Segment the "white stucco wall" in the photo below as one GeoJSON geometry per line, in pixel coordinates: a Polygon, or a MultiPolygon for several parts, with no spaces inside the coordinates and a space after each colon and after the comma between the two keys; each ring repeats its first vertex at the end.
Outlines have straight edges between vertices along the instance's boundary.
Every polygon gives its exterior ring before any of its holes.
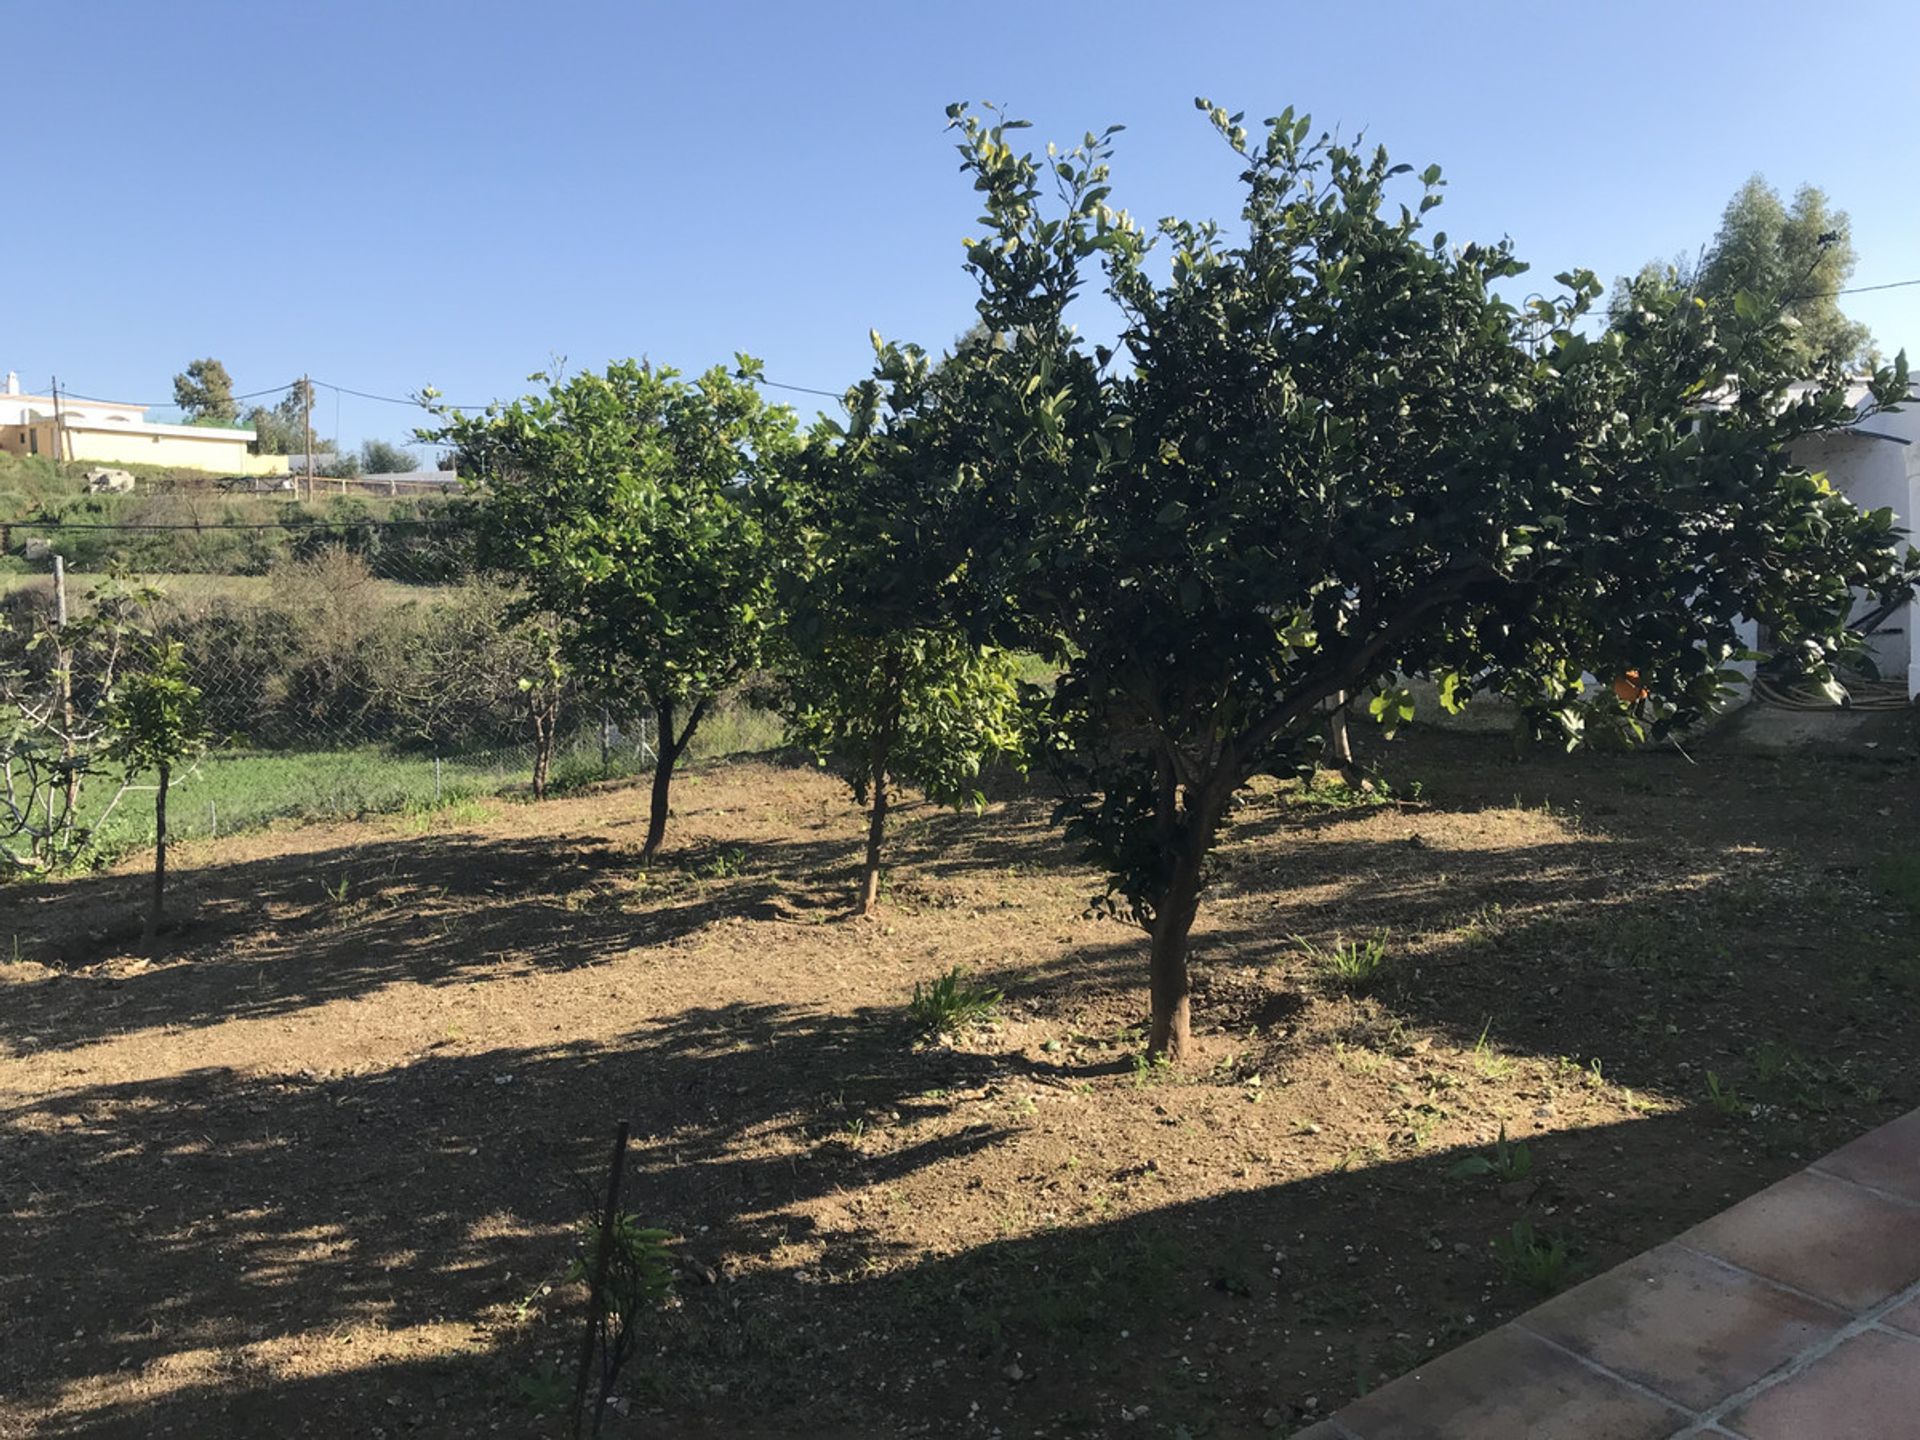
{"type": "MultiPolygon", "coordinates": [[[[1848,432],[1817,441],[1809,441],[1795,451],[1796,457],[1813,469],[1825,471],[1834,487],[1865,509],[1891,509],[1897,527],[1907,533],[1910,547],[1920,526],[1920,400],[1897,412],[1874,415],[1848,432]]],[[[1870,650],[1885,679],[1905,679],[1909,696],[1920,699],[1920,604],[1910,600],[1905,607],[1888,618],[1868,640],[1870,650]]]]}

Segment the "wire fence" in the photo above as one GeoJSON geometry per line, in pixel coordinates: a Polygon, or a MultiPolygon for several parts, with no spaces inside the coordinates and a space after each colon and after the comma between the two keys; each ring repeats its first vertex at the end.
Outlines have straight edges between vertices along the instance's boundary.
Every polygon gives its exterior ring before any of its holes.
{"type": "MultiPolygon", "coordinates": [[[[16,676],[51,678],[47,649],[26,644],[58,607],[53,557],[62,559],[66,612],[78,621],[111,589],[149,591],[141,612],[156,635],[179,643],[217,742],[170,799],[170,827],[186,835],[213,835],[286,817],[346,817],[378,812],[439,809],[483,796],[529,790],[539,767],[548,789],[640,773],[654,762],[652,717],[637,699],[619,701],[549,677],[537,623],[519,617],[511,584],[476,565],[471,532],[458,522],[303,521],[196,524],[17,523],[9,529],[0,585],[5,624],[0,663],[16,676]]],[[[695,756],[774,746],[780,726],[766,710],[737,701],[721,705],[697,738],[695,756]]],[[[147,809],[122,796],[103,820],[103,841],[135,844],[152,831],[147,809]]]]}

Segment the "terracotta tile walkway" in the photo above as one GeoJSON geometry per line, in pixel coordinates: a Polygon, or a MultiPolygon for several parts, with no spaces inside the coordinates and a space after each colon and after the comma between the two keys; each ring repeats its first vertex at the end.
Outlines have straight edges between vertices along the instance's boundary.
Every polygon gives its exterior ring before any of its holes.
{"type": "Polygon", "coordinates": [[[1670,1437],[1737,1437],[1741,1440],[1920,1440],[1920,1110],[1861,1139],[1681,1235],[1409,1374],[1301,1433],[1296,1440],[1666,1440],[1670,1437]]]}

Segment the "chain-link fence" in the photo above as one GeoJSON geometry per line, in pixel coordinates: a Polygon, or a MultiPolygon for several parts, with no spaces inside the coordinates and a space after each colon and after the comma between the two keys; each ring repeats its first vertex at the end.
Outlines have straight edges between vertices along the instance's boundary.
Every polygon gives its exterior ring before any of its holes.
{"type": "MultiPolygon", "coordinates": [[[[511,585],[474,564],[471,532],[459,522],[312,521],[291,522],[14,525],[5,539],[4,603],[7,621],[0,660],[29,683],[49,665],[48,647],[28,647],[58,607],[54,559],[60,557],[67,613],[77,621],[105,594],[135,588],[146,626],[180,645],[219,744],[178,787],[170,804],[170,826],[187,835],[219,833],[285,816],[336,816],[439,807],[474,797],[530,789],[538,769],[548,788],[636,773],[652,765],[654,734],[644,706],[594,694],[548,670],[539,624],[519,617],[511,585]]],[[[699,739],[704,754],[766,747],[779,737],[775,717],[741,703],[722,706],[699,739]]],[[[136,844],[151,820],[124,796],[106,820],[107,838],[136,844]]]]}

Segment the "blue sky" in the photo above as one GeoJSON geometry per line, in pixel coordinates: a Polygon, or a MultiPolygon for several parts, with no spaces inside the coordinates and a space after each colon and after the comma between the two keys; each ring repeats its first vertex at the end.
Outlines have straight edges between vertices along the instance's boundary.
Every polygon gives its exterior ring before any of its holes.
{"type": "MultiPolygon", "coordinates": [[[[1574,264],[1610,277],[1708,240],[1729,194],[1757,169],[1784,191],[1811,179],[1852,215],[1860,285],[1920,278],[1920,191],[1907,150],[1920,106],[1920,9],[1884,6],[1842,27],[1786,3],[1449,4],[891,3],[411,3],[0,3],[10,61],[0,105],[13,144],[0,366],[92,396],[167,400],[171,375],[196,355],[221,357],[244,392],[297,376],[398,396],[430,383],[460,403],[512,395],[556,354],[576,368],[634,354],[695,370],[744,349],[765,359],[769,378],[838,392],[865,370],[869,329],[939,347],[970,322],[959,244],[976,214],[943,124],[949,100],[994,100],[1035,121],[1034,143],[1124,122],[1114,200],[1139,216],[1233,214],[1233,165],[1191,104],[1201,92],[1256,119],[1290,104],[1349,134],[1361,129],[1417,168],[1437,160],[1451,182],[1441,224],[1457,239],[1512,236],[1540,282],[1574,264]]],[[[1846,299],[1887,350],[1920,346],[1920,286],[1846,299]]],[[[323,391],[315,428],[349,439],[407,434],[409,411],[323,391]]]]}

